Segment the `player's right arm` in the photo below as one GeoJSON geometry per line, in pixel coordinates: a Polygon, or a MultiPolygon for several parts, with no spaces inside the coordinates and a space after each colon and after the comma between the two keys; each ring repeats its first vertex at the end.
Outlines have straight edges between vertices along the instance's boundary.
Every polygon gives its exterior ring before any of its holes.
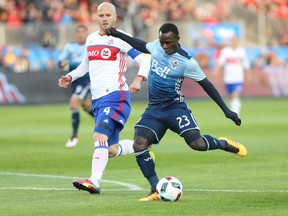
{"type": "Polygon", "coordinates": [[[66,88],[75,80],[83,76],[87,73],[89,66],[88,58],[87,56],[87,52],[85,52],[83,59],[81,63],[76,69],[61,77],[58,81],[58,85],[62,88],[66,88]]]}
{"type": "Polygon", "coordinates": [[[87,73],[88,73],[89,69],[89,62],[87,50],[87,41],[89,37],[88,35],[86,42],[86,44],[83,56],[82,61],[77,68],[73,70],[64,76],[64,83],[67,84],[67,83],[70,79],[70,83],[68,85],[75,80],[83,76],[87,73]]]}
{"type": "Polygon", "coordinates": [[[133,37],[130,36],[121,32],[116,30],[116,29],[112,27],[106,30],[106,34],[109,35],[120,38],[121,39],[126,42],[139,51],[145,53],[151,53],[147,50],[146,45],[148,43],[140,39],[133,37]]]}

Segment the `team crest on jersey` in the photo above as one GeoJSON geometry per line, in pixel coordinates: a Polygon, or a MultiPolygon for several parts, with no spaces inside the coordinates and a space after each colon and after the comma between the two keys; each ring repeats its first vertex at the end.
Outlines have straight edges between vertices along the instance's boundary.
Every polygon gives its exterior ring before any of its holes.
{"type": "Polygon", "coordinates": [[[173,69],[176,69],[178,66],[178,61],[173,61],[171,65],[173,69]]]}
{"type": "Polygon", "coordinates": [[[111,50],[108,48],[104,48],[101,52],[101,57],[104,59],[109,59],[111,55],[111,50]]]}

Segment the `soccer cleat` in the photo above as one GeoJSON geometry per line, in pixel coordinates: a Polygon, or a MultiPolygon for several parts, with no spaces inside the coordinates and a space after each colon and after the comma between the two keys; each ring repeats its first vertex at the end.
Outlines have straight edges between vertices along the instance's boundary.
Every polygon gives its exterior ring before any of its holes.
{"type": "Polygon", "coordinates": [[[152,150],[152,145],[151,145],[148,147],[149,153],[151,157],[155,164],[155,162],[156,158],[154,152],[152,150]]]}
{"type": "Polygon", "coordinates": [[[152,193],[151,195],[149,195],[146,197],[139,199],[140,202],[152,201],[156,201],[160,200],[156,192],[152,193]]]}
{"type": "Polygon", "coordinates": [[[87,191],[91,194],[100,194],[100,188],[95,186],[89,179],[85,179],[84,181],[79,180],[75,180],[73,181],[73,185],[79,190],[83,190],[87,191]]]}
{"type": "Polygon", "coordinates": [[[72,137],[74,138],[69,139],[65,145],[67,148],[71,148],[75,147],[78,143],[78,138],[76,137],[72,137]]]}
{"type": "Polygon", "coordinates": [[[148,195],[149,196],[157,191],[153,190],[155,189],[150,188],[150,191],[148,195]]]}
{"type": "Polygon", "coordinates": [[[229,139],[225,137],[220,137],[219,140],[225,140],[227,144],[227,145],[226,149],[223,150],[228,151],[230,151],[228,152],[234,153],[239,156],[243,156],[241,157],[247,156],[248,153],[247,150],[244,145],[241,144],[235,141],[229,139]]]}

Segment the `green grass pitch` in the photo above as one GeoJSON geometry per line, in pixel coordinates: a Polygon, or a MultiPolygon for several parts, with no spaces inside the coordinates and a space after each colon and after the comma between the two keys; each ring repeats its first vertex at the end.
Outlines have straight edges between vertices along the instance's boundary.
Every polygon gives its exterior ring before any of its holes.
{"type": "MultiPolygon", "coordinates": [[[[166,175],[171,175],[176,177],[182,182],[184,189],[183,195],[179,201],[174,203],[158,202],[141,203],[137,200],[149,193],[149,185],[142,175],[136,163],[134,155],[110,159],[101,183],[101,195],[91,195],[86,192],[74,189],[71,182],[76,177],[84,178],[90,176],[93,147],[92,137],[93,129],[93,119],[81,111],[81,122],[79,135],[80,145],[73,149],[66,149],[64,145],[70,135],[70,112],[67,104],[55,105],[27,106],[0,106],[0,215],[4,216],[41,215],[61,216],[84,215],[181,215],[246,215],[269,216],[288,215],[288,102],[287,98],[276,99],[272,98],[243,98],[241,115],[242,125],[239,127],[225,117],[221,111],[213,101],[204,99],[189,100],[188,103],[197,119],[202,134],[209,134],[215,137],[226,136],[245,144],[248,150],[248,157],[243,158],[220,150],[205,152],[197,152],[190,149],[181,138],[171,132],[167,132],[159,145],[153,147],[156,158],[156,169],[160,178],[166,175]]],[[[133,128],[147,103],[133,102],[133,110],[126,126],[121,135],[121,139],[133,139],[133,128]]]]}

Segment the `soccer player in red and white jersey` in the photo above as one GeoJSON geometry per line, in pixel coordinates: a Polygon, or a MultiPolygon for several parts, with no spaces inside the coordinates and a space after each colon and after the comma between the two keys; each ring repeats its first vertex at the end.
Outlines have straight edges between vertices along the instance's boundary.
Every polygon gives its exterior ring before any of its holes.
{"type": "Polygon", "coordinates": [[[73,185],[80,190],[85,190],[92,194],[100,194],[100,184],[102,176],[108,161],[108,157],[126,155],[134,152],[132,140],[121,140],[119,143],[119,133],[123,128],[129,116],[131,110],[130,103],[130,93],[135,93],[139,91],[141,87],[141,81],[147,78],[150,66],[150,57],[141,53],[132,47],[127,43],[116,37],[106,35],[105,30],[113,26],[117,19],[115,6],[107,1],[98,6],[97,13],[97,17],[99,26],[99,30],[89,35],[86,40],[86,47],[83,59],[80,65],[74,70],[59,79],[59,86],[64,88],[68,87],[70,83],[89,72],[91,83],[92,102],[95,125],[93,137],[95,150],[94,151],[92,161],[92,173],[89,179],[73,181],[73,185]],[[127,54],[140,65],[138,73],[130,87],[127,85],[125,75],[127,54]]]}
{"type": "Polygon", "coordinates": [[[217,74],[223,66],[224,70],[224,81],[226,92],[229,97],[231,110],[235,112],[239,115],[241,107],[241,100],[240,100],[243,87],[244,78],[244,74],[250,69],[250,64],[245,49],[239,45],[239,41],[238,37],[234,36],[231,39],[231,44],[223,48],[220,53],[214,73],[217,74]]]}

